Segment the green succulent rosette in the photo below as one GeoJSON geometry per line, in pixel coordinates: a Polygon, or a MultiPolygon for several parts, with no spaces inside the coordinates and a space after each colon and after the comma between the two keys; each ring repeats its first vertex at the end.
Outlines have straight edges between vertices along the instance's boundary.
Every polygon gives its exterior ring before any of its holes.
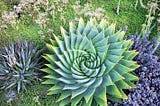
{"type": "Polygon", "coordinates": [[[101,106],[107,106],[107,99],[114,101],[120,102],[122,99],[126,99],[127,97],[123,90],[137,87],[131,82],[138,80],[138,78],[133,71],[140,66],[132,60],[137,54],[137,52],[129,49],[132,46],[133,42],[129,40],[124,40],[125,31],[119,31],[115,32],[115,24],[108,25],[107,20],[102,20],[98,25],[95,19],[90,19],[86,24],[81,17],[77,25],[71,22],[69,25],[69,32],[61,28],[62,37],[54,36],[56,40],[51,40],[51,44],[47,44],[47,48],[50,50],[50,54],[47,54],[43,57],[50,63],[45,65],[48,67],[41,70],[49,74],[44,77],[48,79],[42,84],[53,84],[53,87],[49,89],[49,95],[56,94],[61,94],[57,101],[60,106],[64,106],[71,103],[71,106],[76,106],[79,104],[86,106],[100,105],[101,106]]]}

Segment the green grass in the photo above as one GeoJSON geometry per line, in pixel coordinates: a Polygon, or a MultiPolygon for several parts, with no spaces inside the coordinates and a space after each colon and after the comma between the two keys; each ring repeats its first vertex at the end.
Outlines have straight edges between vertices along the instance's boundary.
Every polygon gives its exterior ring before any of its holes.
{"type": "MultiPolygon", "coordinates": [[[[92,4],[91,10],[94,10],[99,7],[103,7],[105,10],[105,17],[109,17],[109,22],[112,23],[116,23],[117,27],[116,26],[117,30],[118,30],[124,26],[126,25],[128,26],[127,35],[129,34],[133,34],[140,31],[141,30],[141,26],[143,23],[145,18],[146,12],[143,8],[138,5],[137,8],[137,12],[134,8],[135,2],[137,1],[131,0],[121,0],[120,10],[120,14],[118,15],[116,14],[116,10],[118,2],[118,0],[97,0],[99,1],[91,0],[80,0],[82,1],[81,3],[82,7],[87,1],[92,4]]],[[[5,33],[0,34],[4,39],[3,35],[8,36],[9,34],[10,38],[10,42],[15,41],[16,41],[19,39],[30,39],[40,43],[41,40],[42,42],[41,35],[37,33],[40,29],[38,25],[29,18],[24,16],[22,20],[25,20],[25,22],[20,22],[18,26],[18,29],[14,30],[13,28],[10,28],[5,31],[8,33],[5,33]]],[[[68,29],[68,23],[76,17],[77,17],[77,14],[75,14],[73,9],[72,6],[75,2],[77,0],[70,0],[70,3],[66,4],[63,11],[64,17],[67,20],[63,22],[60,18],[61,14],[61,12],[57,12],[53,21],[49,21],[45,30],[47,31],[46,29],[53,29],[55,35],[60,35],[60,26],[62,26],[66,29],[68,29]]],[[[7,38],[6,41],[2,41],[2,42],[6,42],[9,41],[7,38]]],[[[50,33],[49,35],[52,37],[52,36],[50,33]]],[[[85,19],[89,19],[87,18],[85,17],[85,19]]]]}
{"type": "MultiPolygon", "coordinates": [[[[34,85],[29,87],[28,85],[28,90],[25,92],[21,92],[14,101],[11,102],[12,106],[58,106],[58,104],[56,102],[57,97],[58,97],[57,95],[53,96],[49,96],[47,95],[47,91],[50,87],[45,85],[37,84],[34,85]],[[37,100],[34,99],[38,98],[37,99],[37,100]]],[[[5,98],[4,93],[1,93],[0,98],[0,106],[6,106],[10,103],[7,103],[7,100],[5,98]]]]}
{"type": "MultiPolygon", "coordinates": [[[[136,11],[134,8],[136,0],[121,0],[120,10],[120,14],[118,16],[116,13],[117,6],[118,2],[118,0],[97,0],[99,1],[92,0],[88,0],[93,6],[92,8],[93,10],[99,7],[103,7],[105,10],[105,16],[109,17],[109,22],[112,23],[116,23],[117,27],[117,30],[121,28],[125,25],[129,26],[128,27],[127,35],[128,34],[134,34],[135,32],[139,32],[141,30],[141,26],[143,23],[145,19],[145,16],[147,13],[143,8],[138,5],[136,11]]],[[[62,24],[62,22],[58,21],[59,15],[57,15],[55,25],[54,25],[55,30],[55,34],[60,34],[59,28],[63,25],[67,30],[68,25],[68,21],[72,19],[76,16],[74,15],[73,14],[73,10],[70,5],[75,3],[73,2],[68,5],[66,10],[64,11],[66,12],[65,16],[67,19],[67,20],[66,24],[62,24]]],[[[85,3],[86,3],[87,0],[81,0],[85,3]]],[[[74,1],[76,0],[72,0],[74,1]]]]}
{"type": "Polygon", "coordinates": [[[99,2],[100,1],[94,2],[94,6],[96,7],[101,6],[105,8],[105,13],[107,17],[108,15],[110,23],[113,22],[117,24],[117,27],[118,29],[124,27],[122,26],[127,25],[128,27],[127,34],[134,34],[134,33],[139,31],[141,30],[141,26],[145,19],[145,15],[147,14],[146,11],[139,6],[137,8],[137,12],[134,8],[136,0],[121,0],[120,9],[120,14],[118,15],[116,14],[117,4],[118,4],[118,0],[102,0],[99,2]]]}
{"type": "MultiPolygon", "coordinates": [[[[120,10],[120,14],[118,15],[116,14],[116,10],[118,2],[118,0],[88,0],[89,3],[90,3],[94,6],[91,8],[95,9],[99,7],[103,7],[105,10],[105,16],[109,17],[109,20],[111,24],[113,22],[117,24],[117,29],[119,29],[125,25],[129,26],[128,27],[127,35],[128,34],[133,34],[140,31],[141,29],[141,25],[143,24],[145,17],[146,13],[147,14],[145,10],[143,9],[138,5],[137,10],[137,12],[134,8],[134,5],[136,0],[121,0],[120,10]]],[[[13,106],[39,106],[40,103],[40,106],[58,106],[58,104],[54,101],[56,101],[57,95],[53,96],[48,96],[46,95],[47,91],[50,87],[45,85],[37,84],[36,85],[28,87],[28,91],[19,94],[17,99],[18,100],[14,101],[13,106]],[[39,97],[39,104],[32,98],[39,97]]],[[[39,43],[41,43],[40,35],[37,32],[39,29],[36,24],[31,24],[20,24],[19,26],[19,30],[17,31],[9,29],[7,30],[9,35],[10,35],[10,39],[20,39],[18,38],[25,39],[23,38],[31,39],[39,43]]],[[[67,6],[65,10],[64,9],[65,13],[66,22],[62,22],[59,18],[60,17],[60,13],[57,14],[53,23],[48,25],[47,28],[51,28],[53,29],[55,34],[58,35],[60,35],[60,26],[64,26],[67,30],[68,28],[68,22],[77,16],[75,15],[73,10],[71,7],[73,3],[77,0],[71,0],[71,1],[67,6]]],[[[4,94],[2,90],[0,93],[0,106],[7,106],[7,102],[4,98],[4,94]]],[[[82,0],[81,4],[83,5],[87,0],[82,0]]],[[[3,8],[0,8],[1,10],[0,9],[1,12],[3,8]]],[[[3,4],[2,1],[1,4],[3,4]]],[[[7,38],[6,38],[7,40],[9,39],[7,38]]]]}

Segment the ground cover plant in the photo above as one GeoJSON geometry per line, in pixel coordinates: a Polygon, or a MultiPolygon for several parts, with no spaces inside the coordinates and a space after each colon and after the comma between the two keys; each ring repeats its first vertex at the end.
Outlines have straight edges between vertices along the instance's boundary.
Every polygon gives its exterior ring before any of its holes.
{"type": "MultiPolygon", "coordinates": [[[[134,59],[142,66],[136,70],[136,74],[139,76],[140,80],[137,82],[136,83],[137,89],[131,90],[128,96],[129,97],[128,99],[123,101],[123,105],[127,106],[134,105],[132,106],[143,105],[148,105],[157,106],[160,104],[159,100],[160,96],[159,94],[160,94],[159,90],[160,86],[159,82],[160,80],[160,59],[158,49],[159,49],[160,39],[160,31],[159,26],[160,24],[159,19],[160,19],[157,11],[159,11],[158,5],[158,1],[152,2],[154,1],[149,1],[147,6],[146,6],[142,4],[144,8],[146,8],[148,11],[148,15],[146,15],[146,19],[144,23],[140,34],[136,34],[128,36],[127,39],[130,39],[134,41],[134,44],[132,45],[132,49],[135,49],[140,52],[139,53],[137,57],[134,59]],[[157,27],[156,30],[156,37],[153,37],[153,28],[156,24],[157,27]],[[157,21],[153,19],[157,17],[157,21]]],[[[118,105],[116,104],[111,104],[114,105],[118,105]]]]}
{"type": "MultiPolygon", "coordinates": [[[[135,11],[134,8],[134,1],[131,0],[122,2],[120,13],[121,14],[117,16],[116,12],[117,2],[115,1],[110,1],[100,0],[99,2],[90,0],[86,1],[69,0],[28,0],[30,1],[24,0],[17,0],[20,1],[15,0],[11,0],[10,5],[3,5],[8,7],[6,8],[8,9],[2,9],[1,22],[0,32],[1,44],[6,44],[9,42],[14,42],[18,40],[19,38],[26,39],[30,39],[35,41],[41,44],[45,44],[44,43],[45,38],[51,38],[52,36],[53,30],[56,35],[60,35],[59,27],[63,25],[66,29],[68,26],[68,22],[72,21],[76,21],[80,17],[85,17],[83,18],[88,19],[91,17],[95,17],[96,19],[105,18],[111,22],[117,22],[117,28],[119,28],[124,25],[130,25],[130,27],[127,32],[128,33],[132,33],[139,29],[138,27],[140,27],[144,19],[143,15],[145,15],[145,11],[142,9],[138,7],[139,12],[135,11]],[[131,12],[127,13],[129,9],[131,12]],[[7,10],[9,11],[4,11],[7,10]],[[136,14],[137,16],[134,15],[136,14]]],[[[6,0],[2,1],[3,4],[8,4],[6,0]]]]}
{"type": "Polygon", "coordinates": [[[130,36],[129,40],[130,39],[131,39],[135,42],[132,47],[134,49],[138,50],[139,52],[138,56],[134,59],[142,66],[140,68],[136,70],[136,74],[141,78],[136,84],[137,85],[137,89],[131,90],[128,100],[124,101],[124,105],[149,105],[156,106],[160,105],[160,100],[159,102],[160,94],[160,90],[159,92],[160,84],[160,56],[157,54],[155,52],[157,42],[155,38],[152,38],[152,40],[148,40],[148,36],[147,34],[141,38],[140,37],[139,35],[130,36]]]}
{"type": "MultiPolygon", "coordinates": [[[[91,17],[96,19],[99,23],[102,18],[106,20],[111,23],[116,23],[116,30],[122,30],[126,31],[126,35],[137,35],[130,37],[130,40],[134,41],[132,48],[140,52],[134,60],[138,62],[141,66],[135,71],[137,76],[139,77],[139,81],[134,84],[138,87],[131,90],[124,90],[129,99],[123,100],[122,104],[120,104],[113,102],[112,104],[110,100],[107,101],[109,106],[115,105],[134,105],[148,105],[146,104],[159,105],[158,99],[159,95],[158,88],[160,84],[155,82],[159,80],[159,43],[157,39],[158,33],[160,28],[159,22],[160,24],[159,5],[159,0],[97,0],[99,1],[91,0],[0,0],[0,13],[1,14],[0,21],[0,47],[8,46],[12,43],[16,43],[20,39],[26,39],[37,43],[40,47],[40,48],[44,47],[45,43],[50,43],[49,39],[55,39],[54,35],[59,38],[61,35],[60,25],[64,27],[64,29],[69,29],[69,22],[77,23],[80,17],[83,17],[84,21],[88,21],[91,17]],[[126,27],[120,28],[125,25],[128,25],[128,30],[126,27]],[[152,60],[146,62],[146,58],[147,59],[152,60]],[[138,35],[133,33],[138,32],[138,35]],[[151,66],[147,66],[148,63],[151,66]],[[151,47],[147,49],[147,47],[151,47]],[[144,89],[142,93],[142,89],[144,89]]],[[[19,94],[11,89],[5,90],[0,90],[0,106],[59,106],[59,103],[56,102],[61,95],[55,95],[47,96],[48,90],[54,85],[44,85],[40,82],[36,82],[31,86],[26,86],[27,90],[26,92],[20,91],[19,94]]],[[[44,81],[46,80],[42,77],[47,74],[45,74],[39,77],[44,81]]],[[[1,76],[0,78],[0,84],[3,84],[1,76]]],[[[51,54],[47,51],[44,51],[44,53],[51,54]]]]}
{"type": "Polygon", "coordinates": [[[139,53],[137,57],[135,59],[141,66],[140,68],[136,70],[136,74],[141,78],[136,84],[138,89],[132,90],[131,89],[128,100],[124,101],[123,105],[149,105],[156,106],[160,105],[160,100],[159,102],[160,94],[160,90],[159,92],[160,84],[160,60],[160,56],[158,52],[160,41],[160,30],[159,28],[160,22],[158,21],[160,18],[157,18],[157,20],[154,20],[154,18],[159,16],[157,12],[158,11],[160,10],[158,6],[158,1],[152,2],[153,1],[149,1],[147,7],[143,5],[144,7],[148,9],[148,14],[145,22],[146,26],[143,27],[141,33],[141,35],[136,34],[136,35],[129,36],[128,39],[132,39],[134,42],[132,49],[135,49],[139,51],[139,53]],[[157,32],[156,30],[157,37],[155,37],[151,36],[154,25],[157,25],[157,32]],[[156,23],[153,22],[155,21],[156,23]]]}

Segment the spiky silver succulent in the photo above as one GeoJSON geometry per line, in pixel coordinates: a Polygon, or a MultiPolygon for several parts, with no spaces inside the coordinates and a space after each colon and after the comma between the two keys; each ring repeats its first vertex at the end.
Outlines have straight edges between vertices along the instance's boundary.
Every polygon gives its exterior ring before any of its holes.
{"type": "Polygon", "coordinates": [[[17,88],[18,94],[20,90],[26,90],[26,84],[31,84],[31,81],[35,79],[38,74],[38,69],[41,68],[41,64],[39,61],[41,57],[40,55],[41,51],[42,50],[38,50],[38,46],[37,46],[32,42],[19,40],[16,44],[11,44],[8,46],[3,47],[0,51],[0,77],[2,81],[1,81],[2,83],[1,88],[10,89],[8,88],[14,89],[12,88],[17,88]]]}
{"type": "Polygon", "coordinates": [[[136,87],[132,82],[138,80],[133,71],[140,66],[135,62],[131,60],[136,56],[137,52],[129,49],[133,42],[129,40],[124,40],[125,31],[121,31],[115,32],[115,24],[108,26],[107,22],[103,19],[98,25],[95,19],[92,19],[85,24],[82,18],[79,21],[78,25],[71,23],[69,25],[69,33],[62,28],[61,30],[62,37],[54,36],[56,40],[51,40],[51,44],[47,44],[47,48],[52,52],[43,56],[50,63],[45,65],[48,67],[41,70],[49,74],[45,77],[49,79],[44,82],[44,84],[53,84],[53,87],[49,89],[49,95],[56,94],[60,94],[58,101],[60,106],[64,106],[69,103],[73,106],[76,106],[81,103],[85,106],[91,106],[95,103],[101,106],[107,106],[107,99],[115,101],[120,101],[127,98],[126,94],[123,91],[123,89],[128,89],[136,87]]]}

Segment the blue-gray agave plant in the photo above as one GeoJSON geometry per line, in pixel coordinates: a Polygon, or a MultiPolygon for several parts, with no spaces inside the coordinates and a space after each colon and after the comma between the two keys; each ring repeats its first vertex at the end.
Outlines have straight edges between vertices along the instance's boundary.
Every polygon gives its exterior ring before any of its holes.
{"type": "Polygon", "coordinates": [[[35,79],[38,74],[38,69],[41,68],[41,64],[39,61],[41,57],[40,55],[41,51],[42,50],[38,50],[38,46],[36,46],[33,42],[25,41],[19,41],[15,44],[11,44],[8,46],[3,47],[0,52],[0,76],[2,85],[1,83],[0,87],[1,85],[1,88],[10,89],[17,88],[18,94],[20,90],[26,90],[26,84],[31,84],[31,81],[35,79]]]}
{"type": "Polygon", "coordinates": [[[92,106],[95,104],[102,106],[107,106],[107,99],[115,101],[120,101],[127,98],[126,94],[123,91],[123,89],[128,89],[136,87],[132,82],[138,80],[133,71],[140,66],[135,62],[131,60],[136,56],[137,52],[133,50],[129,50],[133,42],[129,40],[124,40],[125,31],[121,31],[115,32],[115,24],[109,25],[109,27],[107,23],[104,19],[99,23],[101,24],[97,24],[96,20],[92,19],[85,24],[82,18],[79,21],[78,25],[71,23],[69,25],[69,33],[62,28],[61,29],[62,38],[55,36],[55,40],[51,40],[51,44],[47,44],[47,48],[52,52],[49,54],[47,54],[43,57],[50,63],[45,65],[48,67],[41,70],[49,74],[45,77],[49,79],[44,82],[44,84],[53,84],[53,87],[49,89],[49,95],[56,94],[60,94],[58,101],[60,106],[64,106],[69,103],[73,106],[77,106],[79,104],[86,106],[92,106]]]}

